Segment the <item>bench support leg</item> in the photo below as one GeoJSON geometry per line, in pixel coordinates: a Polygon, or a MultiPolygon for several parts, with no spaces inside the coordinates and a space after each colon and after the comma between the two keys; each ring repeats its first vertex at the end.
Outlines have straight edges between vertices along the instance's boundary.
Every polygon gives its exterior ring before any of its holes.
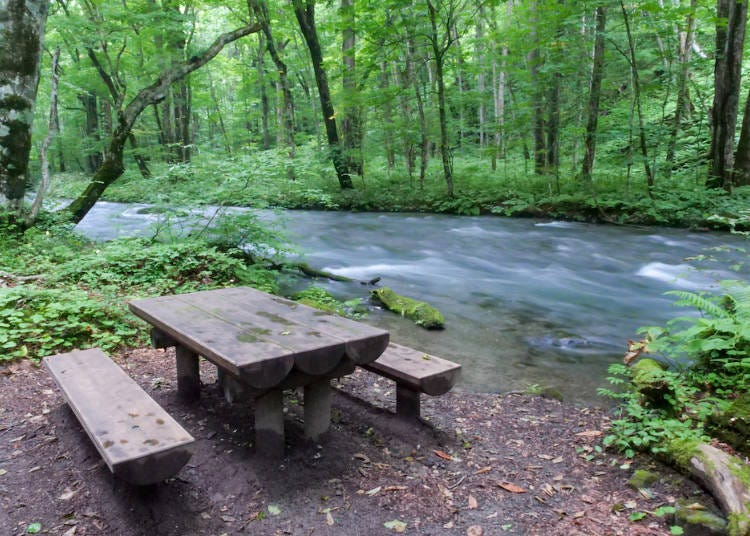
{"type": "Polygon", "coordinates": [[[197,400],[200,396],[199,359],[197,354],[191,350],[179,344],[176,347],[176,365],[177,371],[178,393],[180,397],[188,401],[197,400]]]}
{"type": "Polygon", "coordinates": [[[283,457],[284,447],[283,391],[279,389],[273,389],[255,399],[255,433],[256,451],[262,455],[276,458],[283,457]]]}
{"type": "Polygon", "coordinates": [[[328,380],[321,381],[304,386],[304,417],[305,437],[314,441],[317,441],[321,435],[329,429],[331,416],[331,409],[332,391],[328,380]]]}
{"type": "Polygon", "coordinates": [[[400,384],[397,384],[396,397],[397,398],[396,403],[397,415],[400,417],[410,419],[418,419],[420,416],[420,393],[400,384]]]}

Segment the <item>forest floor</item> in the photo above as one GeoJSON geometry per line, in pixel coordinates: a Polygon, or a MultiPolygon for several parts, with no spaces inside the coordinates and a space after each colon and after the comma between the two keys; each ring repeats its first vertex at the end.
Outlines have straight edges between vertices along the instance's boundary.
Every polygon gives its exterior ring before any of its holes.
{"type": "Polygon", "coordinates": [[[381,535],[401,532],[414,535],[669,535],[669,522],[651,512],[684,497],[708,503],[709,499],[688,480],[666,468],[656,467],[663,477],[647,491],[640,492],[627,486],[634,469],[649,462],[627,460],[598,447],[609,421],[605,411],[524,395],[471,394],[457,391],[422,401],[427,424],[404,424],[392,414],[395,395],[392,382],[361,371],[335,384],[332,428],[317,445],[303,440],[300,403],[291,391],[286,398],[287,445],[285,458],[273,462],[259,457],[253,447],[252,408],[240,404],[228,405],[213,385],[215,374],[209,363],[202,363],[203,392],[200,401],[189,405],[177,400],[173,350],[135,349],[115,356],[115,360],[197,439],[193,458],[176,476],[158,485],[138,488],[112,477],[44,368],[25,360],[0,367],[0,526],[4,535],[19,535],[37,531],[56,535],[159,536],[252,534],[257,535],[381,535]]]}

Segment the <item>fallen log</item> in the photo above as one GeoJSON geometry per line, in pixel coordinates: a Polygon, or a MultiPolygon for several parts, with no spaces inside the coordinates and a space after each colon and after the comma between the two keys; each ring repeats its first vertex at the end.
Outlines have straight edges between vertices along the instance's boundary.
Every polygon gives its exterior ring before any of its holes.
{"type": "Polygon", "coordinates": [[[385,287],[370,291],[371,296],[389,310],[412,320],[418,325],[426,329],[443,329],[445,321],[443,315],[435,308],[424,302],[403,296],[396,293],[388,287],[385,287]]]}
{"type": "Polygon", "coordinates": [[[685,470],[712,495],[728,519],[728,535],[733,536],[750,536],[750,467],[741,459],[708,444],[691,441],[673,441],[668,447],[668,454],[678,466],[685,470]]]}

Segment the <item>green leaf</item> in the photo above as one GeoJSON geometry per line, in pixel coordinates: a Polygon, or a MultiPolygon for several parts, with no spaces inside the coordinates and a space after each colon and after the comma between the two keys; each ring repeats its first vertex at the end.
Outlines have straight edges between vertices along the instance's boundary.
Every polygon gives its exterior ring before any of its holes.
{"type": "Polygon", "coordinates": [[[647,517],[647,514],[644,512],[637,511],[632,513],[628,516],[628,520],[635,522],[635,521],[639,521],[647,517]]]}
{"type": "Polygon", "coordinates": [[[35,534],[39,533],[42,529],[42,524],[37,522],[28,525],[26,532],[28,534],[35,534]]]}
{"type": "Polygon", "coordinates": [[[281,513],[281,509],[279,506],[271,504],[267,508],[269,515],[276,516],[280,514],[281,513]]]}
{"type": "Polygon", "coordinates": [[[675,525],[671,525],[669,531],[670,529],[670,534],[677,536],[680,536],[684,534],[684,530],[682,527],[675,525]]]}

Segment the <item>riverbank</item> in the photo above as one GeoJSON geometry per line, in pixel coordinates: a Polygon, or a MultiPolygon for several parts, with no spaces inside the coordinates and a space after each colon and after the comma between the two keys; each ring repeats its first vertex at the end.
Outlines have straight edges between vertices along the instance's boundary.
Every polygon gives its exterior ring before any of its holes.
{"type": "MultiPolygon", "coordinates": [[[[290,182],[286,176],[286,156],[270,151],[227,157],[219,161],[198,156],[189,164],[171,165],[154,162],[152,176],[144,180],[134,166],[104,192],[103,200],[127,203],[147,203],[167,207],[211,205],[359,212],[410,212],[464,215],[497,215],[625,225],[656,225],[697,229],[728,229],[733,225],[748,228],[746,207],[750,205],[750,187],[736,189],[732,196],[722,190],[708,190],[694,177],[673,176],[669,181],[660,182],[649,192],[644,182],[637,177],[626,179],[619,175],[601,174],[590,191],[574,177],[554,178],[527,174],[523,167],[501,167],[492,171],[488,162],[469,157],[455,161],[455,195],[448,196],[438,163],[428,168],[424,183],[399,168],[389,169],[374,162],[364,179],[357,178],[353,190],[341,190],[329,167],[311,147],[303,147],[296,161],[297,179],[290,182]]],[[[84,189],[91,177],[81,173],[65,173],[54,176],[50,195],[58,198],[75,199],[84,189]]]]}
{"type": "Polygon", "coordinates": [[[682,498],[711,504],[695,485],[667,468],[659,467],[661,479],[644,492],[627,486],[635,469],[648,462],[627,460],[598,446],[609,421],[605,412],[592,408],[579,408],[553,400],[520,395],[487,395],[456,392],[423,401],[423,413],[429,425],[403,425],[392,414],[395,395],[391,382],[361,371],[337,384],[333,405],[334,425],[318,445],[303,442],[300,403],[292,392],[286,397],[288,442],[285,459],[269,464],[255,456],[251,408],[227,404],[213,386],[215,372],[205,362],[202,366],[203,398],[192,406],[177,401],[173,353],[139,347],[114,355],[114,359],[198,440],[192,460],[176,477],[154,487],[140,489],[113,479],[46,372],[28,360],[0,366],[0,525],[19,536],[39,527],[43,533],[70,536],[105,534],[116,536],[209,534],[308,535],[314,534],[375,536],[400,532],[416,535],[618,535],[670,535],[670,522],[654,513],[682,498]]]}

